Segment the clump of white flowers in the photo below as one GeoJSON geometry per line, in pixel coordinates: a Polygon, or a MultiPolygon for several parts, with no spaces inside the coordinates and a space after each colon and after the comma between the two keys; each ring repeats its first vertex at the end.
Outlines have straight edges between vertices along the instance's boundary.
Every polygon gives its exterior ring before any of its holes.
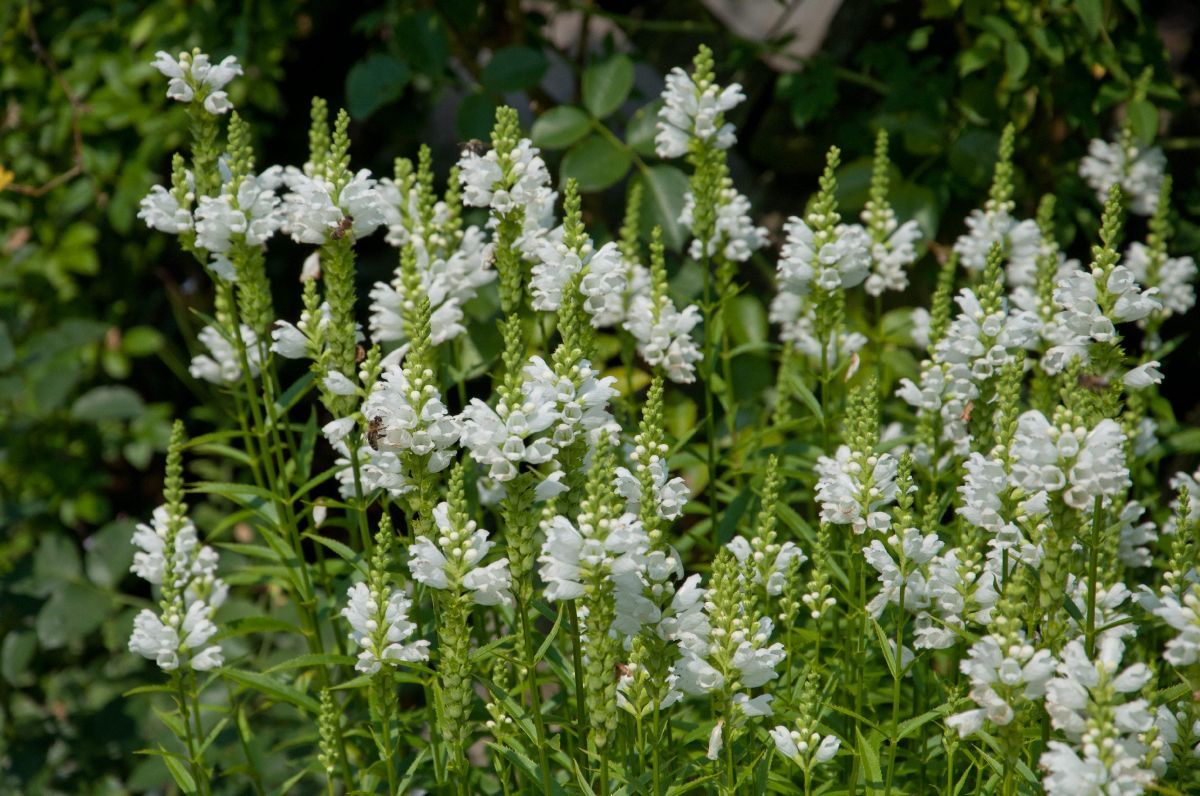
{"type": "Polygon", "coordinates": [[[1096,194],[1099,201],[1104,202],[1114,185],[1119,187],[1124,195],[1128,197],[1130,210],[1139,215],[1148,216],[1154,213],[1157,207],[1159,192],[1165,171],[1166,159],[1160,147],[1139,148],[1130,136],[1122,136],[1121,140],[1113,142],[1095,139],[1089,143],[1088,154],[1080,161],[1079,172],[1096,194]]]}
{"type": "Polygon", "coordinates": [[[657,155],[663,158],[678,158],[688,154],[693,140],[716,149],[729,149],[737,141],[734,126],[725,120],[724,114],[746,99],[741,86],[735,83],[723,88],[712,81],[712,53],[706,48],[702,48],[696,58],[692,76],[679,67],[673,68],[666,77],[666,86],[663,92],[663,106],[659,113],[655,143],[657,155]]]}
{"type": "Polygon", "coordinates": [[[177,59],[164,51],[157,51],[152,66],[169,79],[167,97],[185,103],[200,102],[208,113],[217,115],[226,113],[233,107],[224,89],[235,77],[243,74],[243,70],[236,57],[228,56],[215,65],[207,54],[196,49],[191,52],[181,52],[177,59]]]}

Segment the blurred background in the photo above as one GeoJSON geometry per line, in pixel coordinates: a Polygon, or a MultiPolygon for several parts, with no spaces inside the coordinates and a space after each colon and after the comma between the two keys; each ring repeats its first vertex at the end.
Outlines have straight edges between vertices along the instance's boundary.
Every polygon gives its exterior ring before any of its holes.
{"type": "MultiPolygon", "coordinates": [[[[231,100],[254,125],[261,164],[303,162],[310,97],[319,95],[352,114],[353,165],[389,175],[393,160],[429,143],[440,175],[456,160],[460,142],[487,136],[498,103],[518,107],[527,127],[551,108],[577,107],[533,129],[554,171],[579,180],[594,237],[612,235],[631,180],[647,182],[658,197],[646,223],[663,223],[673,250],[684,242],[675,220],[686,184],[683,172],[653,157],[655,101],[670,67],[688,65],[700,42],[715,50],[719,82],[742,82],[749,99],[735,111],[734,180],[774,237],[787,216],[803,210],[831,144],[844,152],[839,182],[844,217],[865,203],[874,133],[881,127],[892,133],[893,201],[901,218],[917,218],[937,247],[951,245],[967,213],[985,199],[1001,127],[1017,124],[1018,216],[1030,217],[1042,193],[1058,194],[1060,239],[1074,256],[1086,257],[1099,206],[1075,170],[1090,138],[1112,136],[1126,111],[1143,139],[1157,135],[1175,177],[1177,228],[1172,254],[1197,254],[1200,232],[1191,222],[1200,207],[1200,56],[1193,48],[1200,7],[1186,0],[1142,4],[1139,0],[723,0],[648,3],[529,0],[335,3],[298,0],[0,0],[0,792],[114,793],[165,788],[166,768],[135,753],[149,700],[125,700],[120,693],[140,683],[143,661],[125,653],[130,611],[121,590],[132,557],[129,534],[160,500],[162,454],[174,416],[197,428],[216,420],[210,389],[186,373],[197,322],[190,310],[211,307],[208,279],[170,237],[148,232],[136,217],[138,202],[153,184],[168,181],[170,154],[186,143],[184,109],[165,98],[165,80],[149,66],[155,51],[200,47],[215,56],[237,55],[247,73],[230,87],[231,100]],[[600,68],[625,68],[632,64],[634,88],[616,108],[581,107],[581,85],[600,68]],[[1149,102],[1126,108],[1135,79],[1148,67],[1153,73],[1149,102]]],[[[1197,321],[1175,318],[1163,336],[1186,335],[1169,366],[1166,393],[1179,420],[1200,420],[1188,373],[1198,362],[1188,336],[1197,321]]],[[[767,253],[739,276],[753,298],[734,333],[750,339],[770,335],[762,306],[772,294],[773,254],[767,253]]],[[[282,316],[298,315],[300,249],[281,239],[272,242],[269,260],[282,316]]],[[[361,293],[395,268],[395,250],[373,239],[360,247],[361,293]]],[[[925,302],[937,259],[921,259],[909,294],[893,303],[925,302]]],[[[1168,440],[1172,456],[1200,452],[1200,432],[1183,431],[1168,440]]],[[[741,385],[749,401],[761,395],[760,369],[741,385]]],[[[1144,221],[1133,219],[1126,240],[1142,238],[1144,221]]]]}

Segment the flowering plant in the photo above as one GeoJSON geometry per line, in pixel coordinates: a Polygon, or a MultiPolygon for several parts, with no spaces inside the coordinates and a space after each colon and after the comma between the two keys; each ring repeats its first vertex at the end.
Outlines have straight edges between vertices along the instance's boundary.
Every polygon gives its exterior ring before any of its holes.
{"type": "Polygon", "coordinates": [[[685,161],[689,174],[678,221],[689,233],[684,259],[701,286],[691,303],[674,282],[661,230],[640,236],[645,185],[631,186],[618,235],[587,225],[577,182],[558,183],[511,108],[499,108],[490,141],[467,144],[440,192],[427,148],[383,178],[351,168],[349,117],[314,100],[307,162],[257,171],[248,125],[222,91],[240,68],[198,52],[154,61],[192,117],[192,149],[142,202],[141,219],[178,240],[211,274],[217,299],[190,371],[221,389],[230,425],[189,440],[178,423],[169,448],[165,507],[135,533],[135,570],[158,590],[158,608],[139,613],[128,649],[157,663],[170,684],[141,689],[174,701],[162,719],[177,741],[156,749],[182,791],[208,793],[236,780],[348,792],[797,792],[978,793],[1131,794],[1194,780],[1200,709],[1193,699],[1200,658],[1196,477],[1176,474],[1174,505],[1146,514],[1158,493],[1164,319],[1191,309],[1194,261],[1170,255],[1171,183],[1161,151],[1136,147],[1127,124],[1112,145],[1096,143],[1079,169],[1103,200],[1103,219],[1087,263],[1066,258],[1055,235],[1055,198],[1043,198],[1035,219],[1017,218],[1012,161],[1016,129],[1004,130],[990,195],[952,247],[937,247],[890,203],[888,135],[878,133],[869,197],[856,224],[838,202],[839,150],[832,149],[807,212],[784,223],[770,315],[780,334],[752,351],[774,365],[767,412],[744,407],[733,326],[743,267],[769,255],[770,237],[732,180],[727,155],[738,134],[727,116],[745,97],[739,86],[719,86],[710,51],[702,47],[690,69],[670,72],[657,122],[657,157],[685,161]],[[305,247],[298,318],[277,317],[263,247],[284,234],[305,247]],[[377,233],[398,250],[394,274],[372,288],[365,327],[357,294],[357,244],[377,233]],[[889,333],[881,298],[908,289],[910,272],[926,260],[939,269],[930,307],[910,310],[901,334],[889,333]],[[225,542],[218,527],[202,542],[182,499],[187,489],[228,503],[248,538],[225,542]],[[278,707],[300,732],[286,749],[256,749],[253,721],[278,707]],[[224,459],[241,478],[186,482],[189,457],[224,459]],[[668,422],[674,394],[695,393],[705,412],[692,428],[668,422]],[[1127,212],[1150,216],[1145,242],[1119,249],[1127,212]],[[237,763],[205,754],[221,733],[236,734],[246,759],[237,763]],[[883,364],[902,355],[923,359],[893,385],[883,364]],[[222,616],[227,597],[240,591],[244,614],[222,616]],[[468,333],[476,323],[493,332],[492,346],[468,333]]]}

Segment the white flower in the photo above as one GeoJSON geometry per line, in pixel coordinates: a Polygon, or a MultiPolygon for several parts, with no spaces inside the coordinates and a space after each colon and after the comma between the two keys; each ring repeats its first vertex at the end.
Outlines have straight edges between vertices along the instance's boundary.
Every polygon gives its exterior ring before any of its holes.
{"type": "Polygon", "coordinates": [[[972,688],[969,695],[978,707],[947,718],[947,724],[959,732],[960,738],[979,732],[985,720],[997,726],[1006,726],[1015,718],[1014,706],[1043,697],[1055,668],[1055,662],[1051,653],[1044,649],[1038,650],[1026,641],[1023,634],[1019,633],[1016,637],[1010,639],[994,634],[983,637],[972,645],[965,660],[960,663],[961,672],[970,678],[972,688]]]}
{"type": "Polygon", "coordinates": [[[1163,376],[1159,368],[1161,363],[1156,360],[1151,360],[1131,369],[1121,378],[1128,388],[1134,390],[1139,390],[1162,382],[1163,376]]]}
{"type": "Polygon", "coordinates": [[[1091,509],[1095,497],[1102,497],[1106,505],[1130,485],[1124,454],[1124,434],[1119,424],[1111,419],[1104,419],[1092,430],[1053,425],[1038,410],[1029,410],[1019,417],[1011,449],[1013,480],[1030,493],[1063,491],[1063,500],[1071,507],[1085,511],[1091,509]]]}
{"type": "Polygon", "coordinates": [[[1159,147],[1142,150],[1132,144],[1125,146],[1118,142],[1107,142],[1101,139],[1093,139],[1089,144],[1088,154],[1080,161],[1079,172],[1093,190],[1101,203],[1105,202],[1112,185],[1120,185],[1123,195],[1128,198],[1130,210],[1138,215],[1149,216],[1156,211],[1167,159],[1159,147]]]}
{"type": "MultiPolygon", "coordinates": [[[[908,285],[908,275],[907,270],[917,258],[916,244],[922,239],[922,233],[916,220],[910,220],[898,225],[893,216],[889,214],[887,228],[891,231],[885,240],[873,242],[871,248],[872,271],[865,281],[864,289],[869,295],[879,296],[888,291],[904,291],[908,285]]],[[[865,222],[867,213],[864,209],[863,217],[865,222]]]]}
{"type": "Polygon", "coordinates": [[[1186,314],[1195,304],[1194,282],[1197,271],[1196,263],[1191,256],[1165,257],[1152,274],[1151,265],[1153,255],[1150,248],[1139,242],[1133,242],[1126,252],[1123,262],[1138,283],[1157,290],[1156,296],[1162,303],[1161,314],[1164,318],[1176,314],[1186,314]]]}
{"type": "Polygon", "coordinates": [[[232,107],[224,88],[234,77],[244,73],[235,56],[228,56],[217,64],[212,64],[208,55],[199,52],[193,53],[181,52],[177,60],[165,51],[158,51],[151,65],[169,79],[167,97],[189,104],[199,96],[203,98],[203,105],[206,111],[212,114],[224,114],[232,107]]]}
{"type": "Polygon", "coordinates": [[[1181,599],[1168,591],[1162,595],[1160,605],[1152,612],[1179,633],[1174,638],[1167,642],[1164,654],[1165,659],[1174,666],[1181,667],[1188,666],[1200,660],[1200,594],[1193,583],[1183,595],[1181,599]]]}
{"type": "Polygon", "coordinates": [[[795,729],[789,730],[785,725],[778,725],[769,731],[778,753],[806,770],[813,765],[829,761],[835,756],[840,746],[840,739],[832,735],[823,736],[815,729],[798,722],[795,729]]]}
{"type": "Polygon", "coordinates": [[[174,195],[167,189],[160,185],[155,185],[147,195],[140,201],[138,217],[144,221],[149,228],[171,234],[178,234],[193,229],[192,214],[186,209],[182,208],[174,195]]]}
{"type": "Polygon", "coordinates": [[[407,619],[411,602],[401,589],[393,589],[386,594],[359,581],[348,589],[349,603],[340,613],[351,625],[350,639],[361,648],[355,668],[365,674],[376,674],[384,663],[417,662],[428,658],[428,642],[423,640],[404,643],[416,630],[416,625],[407,619]]]}
{"type": "Polygon", "coordinates": [[[699,308],[694,305],[689,305],[679,312],[668,297],[664,296],[657,306],[650,295],[638,295],[633,298],[624,327],[635,338],[639,354],[651,367],[662,367],[667,378],[678,383],[692,383],[695,378],[695,363],[702,359],[702,354],[691,333],[701,319],[699,308]]]}
{"type": "Polygon", "coordinates": [[[205,646],[218,630],[211,617],[224,601],[228,591],[227,585],[216,576],[218,554],[212,548],[199,544],[195,527],[185,515],[172,519],[169,506],[160,506],[154,513],[151,525],[138,524],[132,541],[141,550],[135,554],[132,571],[152,584],[162,586],[169,566],[173,574],[173,600],[165,607],[161,616],[146,608],[136,616],[129,644],[130,651],[152,660],[165,671],[174,671],[183,662],[196,671],[206,671],[224,664],[220,646],[205,646]]]}
{"type": "MultiPolygon", "coordinates": [[[[679,477],[669,478],[665,460],[653,454],[648,464],[639,466],[649,467],[653,482],[653,498],[655,502],[657,515],[663,519],[670,521],[678,518],[690,497],[690,490],[683,478],[679,477]]],[[[643,498],[641,483],[636,476],[625,467],[617,467],[614,488],[626,501],[625,511],[637,515],[643,498]]]]}
{"type": "MultiPolygon", "coordinates": [[[[240,354],[234,345],[221,330],[211,325],[203,328],[198,335],[198,341],[208,349],[209,354],[200,354],[192,359],[189,369],[191,376],[216,384],[232,384],[242,379],[242,362],[240,354]]],[[[257,336],[252,328],[242,323],[240,330],[246,358],[250,367],[250,377],[257,377],[259,371],[260,355],[257,336]]]]}
{"type": "Polygon", "coordinates": [[[394,453],[409,452],[420,457],[429,457],[426,466],[429,472],[440,472],[452,462],[462,431],[461,421],[449,414],[436,387],[426,381],[423,388],[419,390],[413,387],[404,368],[399,365],[391,365],[383,373],[381,378],[372,388],[362,406],[363,417],[377,429],[374,447],[377,451],[394,453]]]}
{"type": "Polygon", "coordinates": [[[972,211],[966,220],[968,231],[956,241],[954,249],[959,255],[962,266],[971,271],[982,271],[985,267],[988,253],[994,244],[999,243],[1008,261],[1007,270],[1007,281],[1010,286],[1032,285],[1036,279],[1037,259],[1041,251],[1042,240],[1037,223],[1031,220],[1019,221],[1011,217],[1007,210],[977,210],[972,211]]]}
{"type": "Polygon", "coordinates": [[[726,546],[732,552],[739,563],[748,564],[753,573],[752,583],[763,586],[767,595],[773,597],[781,595],[787,578],[793,569],[808,559],[794,542],[788,541],[782,544],[774,543],[768,544],[758,536],[752,544],[742,536],[737,534],[726,546]]]}
{"type": "Polygon", "coordinates": [[[368,169],[358,171],[334,197],[335,185],[328,180],[308,175],[294,168],[288,168],[282,178],[290,191],[284,195],[279,211],[282,219],[281,228],[298,243],[323,244],[334,235],[353,234],[356,239],[368,236],[387,221],[387,205],[368,169]]]}
{"type": "Polygon", "coordinates": [[[894,534],[889,537],[886,546],[878,539],[874,539],[863,551],[864,558],[879,574],[880,591],[866,607],[872,618],[878,619],[887,604],[899,604],[901,587],[904,591],[904,610],[916,613],[928,607],[929,599],[925,567],[943,547],[943,543],[934,532],[924,536],[915,528],[905,528],[902,538],[894,534]],[[899,553],[899,564],[894,553],[899,553]]]}
{"type": "Polygon", "coordinates": [[[850,525],[855,534],[861,534],[869,528],[874,531],[886,531],[890,526],[891,518],[882,508],[893,501],[896,496],[895,477],[899,460],[890,454],[865,454],[852,451],[847,445],[840,445],[834,458],[820,456],[815,469],[819,477],[816,490],[816,496],[821,505],[821,517],[823,521],[835,524],[850,525]]]}
{"type": "Polygon", "coordinates": [[[1144,511],[1144,507],[1136,501],[1130,501],[1123,507],[1119,516],[1119,531],[1118,556],[1123,564],[1130,567],[1143,567],[1150,566],[1152,562],[1152,555],[1147,545],[1158,538],[1157,527],[1153,521],[1138,522],[1144,511]]]}
{"type": "Polygon", "coordinates": [[[539,239],[534,246],[534,262],[530,285],[533,309],[544,311],[557,311],[562,305],[564,291],[575,276],[583,272],[578,288],[584,299],[584,308],[591,317],[592,325],[598,328],[613,325],[624,316],[624,292],[627,281],[626,265],[615,242],[606,243],[598,250],[594,250],[590,239],[583,244],[582,254],[568,247],[561,239],[561,233],[539,239]]]}
{"type": "Polygon", "coordinates": [[[723,122],[723,115],[745,99],[740,84],[733,84],[723,89],[711,82],[699,87],[683,69],[676,67],[666,76],[666,83],[662,96],[664,104],[659,113],[655,143],[658,156],[666,159],[680,157],[687,154],[690,140],[694,138],[707,145],[719,149],[728,149],[737,141],[733,125],[723,122]]]}
{"type": "MultiPolygon", "coordinates": [[[[689,254],[693,259],[700,260],[707,256],[720,255],[731,262],[746,262],[754,252],[767,244],[767,230],[763,227],[755,226],[750,216],[751,205],[748,198],[728,184],[718,193],[715,223],[712,236],[706,243],[694,238],[690,245],[689,254]]],[[[692,229],[695,200],[692,191],[687,191],[684,196],[684,207],[678,222],[682,225],[692,229]]]]}
{"type": "Polygon", "coordinates": [[[472,593],[472,599],[479,605],[512,605],[511,582],[507,558],[500,559],[486,566],[478,566],[493,546],[487,530],[479,529],[473,519],[460,528],[452,526],[449,503],[442,502],[433,511],[437,534],[435,540],[419,535],[410,548],[409,568],[415,580],[436,589],[464,588],[472,593]]]}
{"type": "Polygon", "coordinates": [[[282,169],[276,165],[260,175],[248,175],[241,180],[236,191],[232,191],[232,183],[226,183],[217,197],[201,196],[195,212],[196,243],[211,253],[224,254],[230,251],[236,236],[251,246],[263,245],[283,223],[279,210],[280,200],[275,192],[282,183],[282,169]]]}
{"type": "Polygon", "coordinates": [[[508,177],[500,161],[500,156],[494,148],[481,155],[468,149],[463,152],[458,164],[464,204],[474,207],[489,207],[500,215],[519,213],[526,222],[544,217],[548,208],[552,208],[557,194],[550,189],[551,177],[538,148],[528,139],[522,137],[511,152],[503,157],[508,161],[508,177]]]}

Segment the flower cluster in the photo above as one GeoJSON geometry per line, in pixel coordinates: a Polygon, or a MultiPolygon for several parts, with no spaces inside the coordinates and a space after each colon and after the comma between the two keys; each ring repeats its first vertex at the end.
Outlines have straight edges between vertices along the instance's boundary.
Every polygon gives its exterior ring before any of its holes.
{"type": "Polygon", "coordinates": [[[167,97],[185,103],[200,102],[208,113],[218,115],[226,113],[233,107],[224,88],[237,76],[244,73],[236,57],[228,56],[216,64],[212,63],[210,57],[197,49],[190,53],[182,51],[177,59],[164,51],[158,51],[152,66],[169,79],[167,97]]]}

